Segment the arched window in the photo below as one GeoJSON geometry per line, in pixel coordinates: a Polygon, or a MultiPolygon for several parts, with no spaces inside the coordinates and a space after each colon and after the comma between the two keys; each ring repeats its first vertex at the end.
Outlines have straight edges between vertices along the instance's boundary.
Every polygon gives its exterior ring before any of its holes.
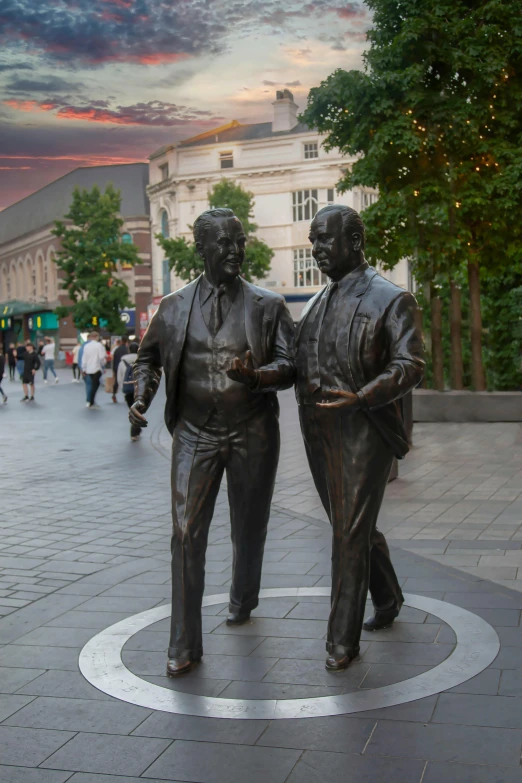
{"type": "Polygon", "coordinates": [[[167,212],[164,209],[161,214],[161,232],[164,238],[168,238],[170,236],[170,232],[167,212]]]}
{"type": "Polygon", "coordinates": [[[122,234],[121,239],[122,243],[127,244],[132,244],[133,240],[131,234],[129,233],[126,233],[122,234]]]}

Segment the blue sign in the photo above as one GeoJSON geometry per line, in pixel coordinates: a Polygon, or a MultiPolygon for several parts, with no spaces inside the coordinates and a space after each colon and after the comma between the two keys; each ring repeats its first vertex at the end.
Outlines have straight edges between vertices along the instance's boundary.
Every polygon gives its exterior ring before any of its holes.
{"type": "Polygon", "coordinates": [[[136,313],[135,309],[125,309],[120,312],[120,318],[127,328],[135,328],[136,324],[136,313]]]}

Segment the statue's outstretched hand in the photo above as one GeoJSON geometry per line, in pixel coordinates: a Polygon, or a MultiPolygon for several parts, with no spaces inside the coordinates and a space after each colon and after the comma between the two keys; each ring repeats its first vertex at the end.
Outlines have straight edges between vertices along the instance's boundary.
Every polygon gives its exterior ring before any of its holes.
{"type": "Polygon", "coordinates": [[[325,409],[342,409],[360,406],[360,400],[356,394],[342,390],[329,389],[328,396],[335,398],[332,400],[324,400],[315,404],[319,407],[325,409]]]}
{"type": "Polygon", "coordinates": [[[227,375],[230,379],[246,385],[253,388],[258,384],[258,371],[254,369],[252,355],[250,350],[246,352],[244,364],[239,357],[235,357],[229,370],[227,370],[227,375]]]}
{"type": "Polygon", "coordinates": [[[148,422],[143,414],[144,414],[147,408],[143,400],[138,398],[131,407],[129,411],[129,420],[132,425],[144,428],[148,426],[148,422]]]}

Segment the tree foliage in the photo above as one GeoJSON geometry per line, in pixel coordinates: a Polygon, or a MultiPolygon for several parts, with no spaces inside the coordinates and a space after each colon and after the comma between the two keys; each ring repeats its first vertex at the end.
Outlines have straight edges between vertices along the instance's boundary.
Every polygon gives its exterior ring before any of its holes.
{"type": "Polygon", "coordinates": [[[73,304],[57,308],[56,313],[61,319],[71,313],[77,328],[88,329],[105,319],[108,331],[122,335],[126,330],[120,318],[120,309],[131,306],[127,285],[116,276],[119,264],[133,265],[139,262],[137,247],[131,243],[123,243],[120,234],[124,221],[119,215],[121,200],[120,192],[108,185],[103,195],[97,185],[90,190],[75,189],[71,206],[65,217],[72,224],[56,221],[52,233],[61,239],[61,248],[56,255],[56,265],[65,273],[62,284],[73,304]]]}
{"type": "MultiPolygon", "coordinates": [[[[522,207],[522,4],[516,0],[367,0],[374,17],[363,71],[335,71],[321,86],[312,90],[303,120],[327,134],[326,145],[356,158],[339,185],[341,192],[361,185],[379,188],[379,200],[363,212],[368,231],[367,256],[391,269],[403,258],[410,258],[416,279],[438,287],[467,271],[479,269],[482,284],[494,274],[502,274],[522,261],[522,225],[518,217],[522,207]]],[[[478,302],[478,277],[469,276],[471,302],[478,302]]]]}
{"type": "MultiPolygon", "coordinates": [[[[254,203],[254,194],[244,189],[239,185],[228,179],[223,179],[212,188],[209,194],[209,208],[215,208],[224,207],[232,209],[241,222],[247,238],[245,260],[242,270],[242,276],[249,281],[263,279],[267,275],[274,254],[267,244],[254,235],[258,227],[252,220],[254,203]]],[[[184,237],[166,238],[157,233],[156,238],[163,250],[171,268],[179,278],[189,281],[194,279],[204,271],[204,261],[199,255],[194,244],[187,241],[184,237]]]]}

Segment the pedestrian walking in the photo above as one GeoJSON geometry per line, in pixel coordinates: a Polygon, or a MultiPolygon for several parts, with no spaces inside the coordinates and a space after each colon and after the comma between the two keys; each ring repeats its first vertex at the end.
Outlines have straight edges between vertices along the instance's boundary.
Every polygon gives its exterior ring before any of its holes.
{"type": "Polygon", "coordinates": [[[44,383],[47,384],[47,376],[49,369],[55,377],[55,383],[60,382],[54,367],[56,345],[53,339],[49,337],[45,337],[45,344],[42,350],[44,361],[44,383]]]}
{"type": "Polygon", "coordinates": [[[105,366],[106,360],[106,353],[105,346],[99,341],[100,337],[96,331],[89,334],[89,341],[83,346],[82,361],[82,370],[90,379],[91,385],[89,397],[86,407],[91,408],[97,407],[95,404],[95,399],[100,383],[101,376],[105,366]]]}
{"type": "Polygon", "coordinates": [[[16,361],[16,349],[14,343],[10,343],[7,352],[7,356],[9,371],[9,381],[15,381],[16,361]]]}
{"type": "Polygon", "coordinates": [[[8,398],[4,392],[2,386],[2,380],[4,376],[5,366],[6,364],[4,352],[0,352],[0,395],[2,396],[4,404],[7,402],[8,398]]]}
{"type": "MultiPolygon", "coordinates": [[[[118,386],[122,391],[126,403],[129,410],[134,402],[134,391],[133,366],[136,359],[139,346],[137,342],[132,342],[128,349],[128,353],[122,357],[119,363],[117,380],[118,386]]],[[[131,424],[130,432],[131,440],[136,441],[140,438],[141,428],[131,424]]]]}
{"type": "Polygon", "coordinates": [[[42,377],[44,377],[44,359],[43,350],[45,346],[45,340],[41,339],[38,343],[37,353],[41,363],[42,373],[42,377]]]}
{"type": "Polygon", "coordinates": [[[24,361],[25,357],[26,347],[22,342],[18,342],[16,346],[15,357],[16,355],[16,369],[18,373],[21,382],[23,378],[24,368],[24,361]]]}
{"type": "Polygon", "coordinates": [[[117,392],[120,385],[118,378],[118,369],[123,356],[129,355],[128,336],[122,336],[120,343],[114,350],[112,363],[114,384],[113,389],[112,399],[114,403],[117,403],[117,392]]]}
{"type": "Polygon", "coordinates": [[[72,354],[72,359],[73,383],[80,383],[81,379],[81,370],[79,366],[79,355],[81,348],[81,343],[78,341],[73,349],[72,354]]]}
{"type": "Polygon", "coordinates": [[[24,362],[24,367],[22,376],[23,390],[24,396],[21,400],[21,402],[30,402],[34,401],[35,387],[35,375],[41,364],[39,357],[32,344],[28,343],[26,347],[24,362]],[[29,388],[31,393],[30,398],[28,395],[29,388]]]}

